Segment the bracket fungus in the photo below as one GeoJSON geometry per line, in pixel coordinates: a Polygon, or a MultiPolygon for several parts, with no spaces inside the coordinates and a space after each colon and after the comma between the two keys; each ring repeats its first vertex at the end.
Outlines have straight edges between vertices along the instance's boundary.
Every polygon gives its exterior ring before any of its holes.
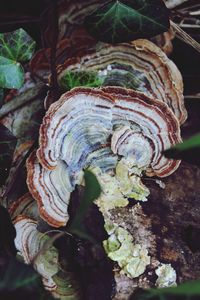
{"type": "MultiPolygon", "coordinates": [[[[75,56],[80,52],[84,51],[87,44],[87,47],[92,47],[95,43],[93,39],[89,36],[88,38],[87,34],[86,36],[84,31],[80,31],[76,32],[76,30],[73,34],[73,40],[71,36],[70,39],[66,38],[59,41],[56,48],[55,59],[55,65],[57,66],[63,64],[67,58],[73,57],[75,56]]],[[[30,67],[32,74],[39,78],[42,78],[42,80],[48,83],[48,78],[51,72],[51,48],[44,48],[40,50],[36,52],[36,53],[33,57],[30,62],[30,67]]]]}
{"type": "Polygon", "coordinates": [[[56,284],[52,278],[59,270],[58,265],[58,253],[55,247],[53,246],[47,251],[41,255],[39,253],[46,242],[49,238],[37,230],[37,222],[23,215],[19,215],[14,222],[17,235],[16,234],[15,243],[16,247],[20,254],[23,258],[26,264],[32,264],[37,271],[42,277],[43,283],[46,289],[53,290],[57,288],[56,284]]]}
{"type": "MultiPolygon", "coordinates": [[[[83,28],[83,24],[86,16],[93,12],[96,9],[104,3],[106,3],[106,0],[77,0],[59,0],[58,3],[58,28],[59,26],[58,39],[59,41],[64,38],[72,38],[74,30],[78,29],[83,28]]],[[[43,34],[45,45],[46,47],[50,47],[52,43],[52,32],[53,28],[52,26],[52,22],[48,21],[46,25],[43,29],[43,34]]],[[[51,20],[55,13],[54,9],[49,8],[47,17],[46,15],[47,20],[51,20]]]]}
{"type": "Polygon", "coordinates": [[[65,63],[57,68],[58,76],[58,80],[61,86],[70,89],[71,87],[68,81],[73,80],[74,74],[80,75],[83,78],[79,81],[79,85],[84,85],[85,83],[83,74],[88,79],[88,74],[92,74],[96,79],[100,86],[120,86],[128,88],[135,89],[144,93],[148,96],[166,103],[172,110],[179,120],[180,124],[184,123],[187,117],[187,113],[184,106],[183,95],[183,88],[182,77],[177,67],[166,55],[162,50],[153,43],[147,40],[140,39],[131,43],[127,43],[115,45],[100,44],[97,48],[97,50],[84,51],[75,57],[67,59],[65,63]]]}
{"type": "Polygon", "coordinates": [[[36,220],[34,221],[38,220],[38,207],[36,202],[29,193],[27,193],[25,194],[17,200],[12,203],[9,208],[9,213],[13,221],[14,220],[16,219],[18,215],[22,215],[30,218],[31,219],[36,220]]]}
{"type": "Polygon", "coordinates": [[[39,163],[34,151],[30,156],[27,161],[27,165],[28,173],[27,182],[32,196],[36,199],[38,203],[38,207],[40,215],[47,223],[53,226],[58,227],[63,226],[68,220],[68,216],[67,209],[70,196],[70,192],[73,190],[70,182],[66,164],[59,160],[58,167],[51,171],[42,167],[39,163]]]}
{"type": "MultiPolygon", "coordinates": [[[[28,177],[27,181],[31,195],[37,200],[41,216],[46,222],[55,227],[64,226],[68,220],[68,215],[67,211],[70,194],[77,184],[82,184],[84,168],[99,168],[101,172],[115,176],[117,165],[122,158],[126,162],[128,176],[134,175],[141,176],[142,172],[149,176],[166,177],[176,170],[180,162],[165,158],[162,154],[163,150],[181,141],[179,124],[177,119],[165,103],[149,98],[142,93],[120,87],[107,87],[102,89],[76,88],[62,95],[60,99],[50,107],[44,118],[40,128],[39,147],[36,154],[32,154],[28,160],[27,165],[28,177]]],[[[120,189],[125,193],[122,187],[123,181],[120,189]]]]}
{"type": "MultiPolygon", "coordinates": [[[[39,232],[37,228],[37,221],[34,220],[24,215],[19,215],[14,221],[16,232],[15,245],[20,255],[24,260],[25,264],[32,264],[34,268],[42,277],[42,281],[45,289],[49,291],[56,299],[64,300],[69,299],[80,299],[80,288],[75,276],[73,272],[64,270],[66,269],[61,267],[59,261],[59,256],[58,249],[53,246],[51,242],[50,237],[46,234],[39,232]]],[[[26,198],[29,196],[27,194],[26,198]]]]}

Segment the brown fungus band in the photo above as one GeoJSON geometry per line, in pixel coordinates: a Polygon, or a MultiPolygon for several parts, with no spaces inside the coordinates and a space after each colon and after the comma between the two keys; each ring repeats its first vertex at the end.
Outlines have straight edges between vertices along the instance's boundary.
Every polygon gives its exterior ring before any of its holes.
{"type": "Polygon", "coordinates": [[[12,219],[13,220],[14,220],[20,215],[26,216],[27,217],[36,221],[38,221],[38,207],[36,202],[33,198],[29,192],[28,192],[22,196],[11,204],[9,208],[9,213],[12,219]]]}
{"type": "Polygon", "coordinates": [[[50,107],[40,128],[39,148],[37,154],[33,153],[28,160],[27,164],[29,189],[33,196],[38,202],[40,213],[43,219],[53,226],[57,227],[65,225],[68,220],[68,215],[67,211],[70,194],[75,188],[76,184],[82,184],[83,170],[87,168],[98,168],[103,173],[114,174],[119,160],[124,159],[134,174],[134,167],[149,176],[166,177],[176,170],[180,162],[165,158],[162,154],[162,151],[181,141],[179,123],[174,115],[165,103],[150,98],[139,92],[119,87],[108,87],[102,89],[76,88],[62,95],[60,99],[50,107]]]}

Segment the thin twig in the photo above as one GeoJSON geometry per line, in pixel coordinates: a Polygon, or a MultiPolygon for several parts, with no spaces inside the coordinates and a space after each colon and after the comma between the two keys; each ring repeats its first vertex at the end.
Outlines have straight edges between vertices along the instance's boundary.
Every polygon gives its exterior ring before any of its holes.
{"type": "Polygon", "coordinates": [[[3,105],[0,110],[0,119],[4,118],[5,117],[10,113],[24,106],[33,101],[38,97],[45,93],[46,92],[46,88],[43,83],[39,83],[33,88],[35,89],[31,89],[31,90],[32,93],[30,98],[30,90],[28,90],[25,92],[15,97],[14,101],[11,101],[3,105]]]}
{"type": "Polygon", "coordinates": [[[177,38],[178,38],[192,47],[199,52],[200,52],[200,44],[195,40],[188,34],[178,25],[172,21],[170,21],[170,24],[171,26],[174,30],[177,38]]]}
{"type": "Polygon", "coordinates": [[[200,29],[200,25],[190,24],[180,24],[179,26],[182,28],[189,28],[192,29],[190,28],[195,29],[200,29]]]}
{"type": "Polygon", "coordinates": [[[186,100],[196,99],[200,100],[200,94],[198,95],[199,94],[195,95],[185,95],[184,98],[186,100]]]}
{"type": "Polygon", "coordinates": [[[189,14],[195,16],[199,16],[200,14],[200,10],[197,11],[189,12],[189,14]]]}
{"type": "Polygon", "coordinates": [[[196,5],[187,6],[187,7],[180,9],[177,11],[184,12],[188,12],[186,13],[193,11],[194,12],[200,8],[200,4],[196,4],[196,5]]]}
{"type": "Polygon", "coordinates": [[[195,24],[200,24],[199,20],[196,18],[192,17],[188,15],[189,16],[184,16],[180,23],[184,23],[185,21],[189,21],[194,23],[195,24]]]}
{"type": "Polygon", "coordinates": [[[23,19],[25,20],[21,19],[8,21],[2,22],[0,24],[1,28],[3,26],[15,25],[18,25],[30,23],[40,23],[41,20],[37,18],[36,19],[32,18],[28,19],[23,19]]]}
{"type": "Polygon", "coordinates": [[[172,9],[184,3],[185,2],[190,1],[188,0],[166,0],[165,3],[167,7],[167,8],[172,9]]]}

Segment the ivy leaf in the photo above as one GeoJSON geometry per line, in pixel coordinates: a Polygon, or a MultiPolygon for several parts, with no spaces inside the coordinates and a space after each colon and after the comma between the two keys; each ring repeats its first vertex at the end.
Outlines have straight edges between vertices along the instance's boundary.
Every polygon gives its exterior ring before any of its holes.
{"type": "Polygon", "coordinates": [[[103,84],[103,80],[99,78],[98,79],[98,74],[95,72],[87,72],[83,71],[73,72],[67,71],[61,79],[59,83],[59,84],[63,90],[69,90],[75,87],[83,86],[88,87],[98,87],[102,85],[103,84]]]}
{"type": "Polygon", "coordinates": [[[9,171],[12,161],[13,155],[15,148],[17,140],[7,128],[1,124],[0,125],[0,175],[1,173],[0,180],[0,186],[5,183],[7,177],[9,173],[9,171]]]}
{"type": "Polygon", "coordinates": [[[35,50],[35,46],[36,44],[34,40],[21,28],[12,32],[4,33],[0,33],[0,87],[7,88],[14,88],[19,89],[22,85],[24,81],[24,72],[22,67],[18,62],[24,62],[30,60],[35,50]]]}
{"type": "Polygon", "coordinates": [[[96,199],[100,196],[101,190],[101,189],[100,185],[96,177],[91,171],[87,170],[85,170],[84,174],[85,184],[85,188],[83,198],[82,198],[78,209],[75,218],[72,223],[69,229],[70,232],[76,234],[81,237],[88,239],[93,240],[86,232],[86,230],[83,223],[85,217],[90,207],[94,201],[96,199]]]}
{"type": "Polygon", "coordinates": [[[23,62],[30,60],[35,50],[36,42],[21,28],[11,32],[5,33],[1,33],[0,36],[0,56],[10,59],[14,61],[23,62]]]}
{"type": "Polygon", "coordinates": [[[10,88],[10,89],[14,88],[19,89],[22,85],[24,81],[24,71],[21,65],[17,62],[9,59],[2,56],[0,56],[0,87],[6,88],[10,88]]]}
{"type": "Polygon", "coordinates": [[[200,165],[200,155],[199,157],[200,149],[200,134],[197,134],[186,141],[180,144],[178,144],[171,148],[165,151],[164,150],[164,155],[169,158],[180,159],[182,159],[188,162],[200,165]]]}
{"type": "Polygon", "coordinates": [[[101,41],[111,43],[127,42],[139,38],[145,38],[152,37],[168,30],[170,25],[169,22],[169,14],[168,10],[162,0],[112,0],[107,2],[86,18],[85,25],[89,33],[95,38],[101,41]]]}

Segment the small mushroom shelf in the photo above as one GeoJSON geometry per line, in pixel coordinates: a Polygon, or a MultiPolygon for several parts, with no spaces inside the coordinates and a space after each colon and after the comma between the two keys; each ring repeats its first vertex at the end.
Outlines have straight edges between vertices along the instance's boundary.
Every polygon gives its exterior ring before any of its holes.
{"type": "Polygon", "coordinates": [[[61,65],[57,69],[58,77],[58,81],[61,87],[66,89],[74,86],[78,84],[83,85],[94,84],[94,86],[120,86],[140,91],[144,93],[148,96],[166,103],[171,109],[179,120],[180,124],[184,123],[187,117],[187,112],[184,105],[183,94],[183,86],[182,77],[177,67],[166,55],[162,50],[153,43],[147,40],[140,39],[130,43],[126,43],[114,45],[99,44],[96,50],[93,49],[82,51],[75,57],[69,58],[61,65]]]}

